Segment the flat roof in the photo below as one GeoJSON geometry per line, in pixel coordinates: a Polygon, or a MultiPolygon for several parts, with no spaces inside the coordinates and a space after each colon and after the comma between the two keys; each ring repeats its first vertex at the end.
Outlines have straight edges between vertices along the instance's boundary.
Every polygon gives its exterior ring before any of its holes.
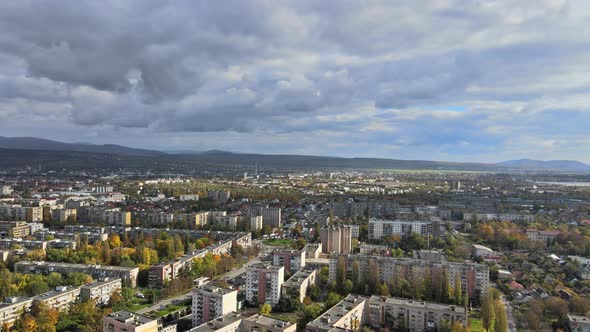
{"type": "Polygon", "coordinates": [[[190,332],[213,332],[219,329],[236,322],[241,321],[244,317],[237,313],[231,313],[215,319],[203,324],[193,328],[188,331],[190,332]]]}
{"type": "Polygon", "coordinates": [[[122,311],[115,312],[108,315],[107,317],[128,324],[132,324],[136,326],[139,326],[156,320],[136,313],[124,310],[120,310],[122,311]]]}

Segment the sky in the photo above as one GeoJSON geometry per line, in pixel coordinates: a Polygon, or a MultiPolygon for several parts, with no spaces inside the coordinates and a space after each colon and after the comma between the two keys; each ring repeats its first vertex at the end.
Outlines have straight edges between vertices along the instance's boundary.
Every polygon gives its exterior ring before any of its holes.
{"type": "Polygon", "coordinates": [[[181,0],[31,1],[0,1],[0,136],[32,136],[68,142],[108,143],[160,150],[226,150],[235,152],[491,162],[522,158],[590,160],[590,3],[586,1],[561,1],[441,0],[437,1],[259,0],[185,1],[181,0]]]}

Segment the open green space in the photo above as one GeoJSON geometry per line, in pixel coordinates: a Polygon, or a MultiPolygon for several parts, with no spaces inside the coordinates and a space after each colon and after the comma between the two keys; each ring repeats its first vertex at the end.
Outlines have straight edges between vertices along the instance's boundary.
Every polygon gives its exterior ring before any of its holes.
{"type": "Polygon", "coordinates": [[[264,240],[263,243],[264,245],[273,246],[289,247],[292,245],[293,241],[292,239],[266,239],[268,240],[264,240]]]}

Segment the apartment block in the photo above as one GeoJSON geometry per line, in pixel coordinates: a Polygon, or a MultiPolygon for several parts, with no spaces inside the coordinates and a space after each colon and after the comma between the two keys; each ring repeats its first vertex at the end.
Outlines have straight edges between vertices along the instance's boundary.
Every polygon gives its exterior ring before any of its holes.
{"type": "Polygon", "coordinates": [[[251,217],[256,216],[262,216],[263,225],[268,225],[272,228],[281,228],[281,208],[275,207],[266,207],[252,206],[248,208],[247,215],[251,217]]]}
{"type": "Polygon", "coordinates": [[[307,243],[303,249],[306,253],[306,259],[317,259],[322,251],[322,244],[320,243],[307,243]]]}
{"type": "Polygon", "coordinates": [[[116,278],[112,279],[106,277],[105,280],[95,282],[82,286],[80,290],[80,297],[82,301],[85,301],[91,299],[95,300],[98,305],[104,305],[108,304],[111,296],[115,293],[120,293],[122,289],[122,282],[120,278],[116,278]]]}
{"type": "Polygon", "coordinates": [[[275,250],[272,254],[273,261],[273,265],[278,266],[284,266],[286,271],[292,274],[300,270],[305,267],[306,255],[306,251],[288,250],[275,250]]]}
{"type": "Polygon", "coordinates": [[[462,263],[458,262],[420,260],[409,258],[403,258],[357,255],[342,255],[332,254],[329,259],[329,280],[335,280],[336,276],[336,268],[339,257],[344,257],[348,273],[352,274],[352,266],[354,261],[358,262],[360,276],[366,276],[370,273],[369,268],[369,262],[372,261],[379,267],[380,281],[387,283],[391,280],[399,278],[404,278],[408,281],[414,275],[419,275],[423,276],[428,273],[434,281],[438,280],[445,270],[450,285],[455,285],[455,278],[460,278],[463,292],[468,294],[470,298],[478,298],[481,293],[486,291],[490,287],[489,278],[489,269],[487,265],[466,262],[462,263]]]}
{"type": "Polygon", "coordinates": [[[318,273],[316,269],[306,269],[308,268],[297,271],[293,276],[283,283],[282,290],[282,296],[285,296],[287,298],[296,298],[302,303],[307,293],[308,288],[312,285],[317,284],[318,280],[318,273]]]}
{"type": "Polygon", "coordinates": [[[193,326],[197,326],[237,310],[237,290],[223,288],[207,285],[199,287],[192,290],[192,322],[193,326]]]}
{"type": "Polygon", "coordinates": [[[27,310],[31,307],[33,301],[32,298],[16,297],[7,297],[4,303],[0,303],[0,325],[6,325],[11,326],[21,313],[27,310]]]}
{"type": "Polygon", "coordinates": [[[375,296],[367,297],[351,294],[343,300],[306,326],[306,331],[313,332],[342,331],[358,331],[363,326],[367,326],[373,329],[378,330],[382,328],[397,329],[407,328],[408,331],[436,331],[443,321],[453,322],[458,321],[467,327],[467,308],[450,305],[406,299],[375,296]]]}
{"type": "Polygon", "coordinates": [[[263,217],[261,216],[251,216],[250,219],[250,230],[253,231],[253,232],[262,230],[263,226],[263,217]]]}
{"type": "Polygon", "coordinates": [[[123,310],[122,311],[114,312],[103,318],[103,332],[158,332],[159,325],[158,320],[132,312],[123,310]]]}
{"type": "Polygon", "coordinates": [[[184,195],[180,195],[179,200],[182,201],[199,201],[199,195],[197,194],[186,194],[184,195]]]}
{"type": "Polygon", "coordinates": [[[231,194],[229,191],[209,191],[207,194],[208,198],[215,201],[222,202],[224,203],[229,201],[231,194]]]}
{"type": "Polygon", "coordinates": [[[30,235],[30,228],[25,221],[0,221],[0,235],[5,237],[7,236],[11,238],[23,238],[30,235]]]}
{"type": "Polygon", "coordinates": [[[297,328],[296,324],[290,322],[277,319],[266,316],[256,314],[250,317],[246,317],[236,313],[231,313],[193,328],[188,332],[295,332],[297,328]]]}
{"type": "Polygon", "coordinates": [[[75,209],[71,209],[61,208],[59,209],[55,209],[51,210],[51,220],[59,222],[64,224],[69,222],[73,222],[77,220],[77,210],[75,209]]]}
{"type": "Polygon", "coordinates": [[[279,267],[267,265],[261,263],[247,267],[246,278],[246,300],[251,303],[258,304],[268,303],[274,305],[278,303],[281,295],[281,290],[284,279],[284,266],[279,267]]]}
{"type": "Polygon", "coordinates": [[[58,286],[54,290],[32,297],[33,303],[38,302],[43,303],[49,307],[54,308],[58,310],[67,309],[69,305],[75,302],[80,298],[81,287],[62,286],[58,286]]]}
{"type": "Polygon", "coordinates": [[[320,231],[320,238],[322,245],[322,253],[350,253],[352,250],[352,240],[351,227],[347,225],[329,225],[323,227],[320,231]]]}
{"type": "Polygon", "coordinates": [[[84,273],[92,276],[93,278],[98,279],[109,277],[110,278],[120,278],[123,283],[135,288],[137,281],[137,276],[139,272],[139,268],[111,266],[92,265],[63,263],[40,261],[35,262],[27,261],[21,261],[14,264],[14,272],[30,274],[42,274],[47,275],[52,272],[56,272],[66,276],[68,273],[77,272],[84,273]]]}
{"type": "Polygon", "coordinates": [[[427,221],[412,221],[390,220],[386,220],[370,219],[368,229],[369,239],[379,240],[386,236],[392,235],[407,236],[412,233],[416,233],[423,236],[428,235],[438,236],[440,232],[438,223],[427,221]]]}

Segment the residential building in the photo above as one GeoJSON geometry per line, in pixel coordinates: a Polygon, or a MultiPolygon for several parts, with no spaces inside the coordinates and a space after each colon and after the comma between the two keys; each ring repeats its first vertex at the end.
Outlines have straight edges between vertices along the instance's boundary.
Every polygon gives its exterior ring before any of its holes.
{"type": "Polygon", "coordinates": [[[406,299],[376,296],[366,297],[352,294],[311,322],[306,327],[306,331],[312,332],[343,331],[358,331],[364,325],[376,330],[383,328],[405,328],[410,331],[435,331],[439,329],[441,322],[446,321],[452,323],[458,320],[463,326],[467,326],[467,311],[465,307],[406,299]]]}
{"type": "Polygon", "coordinates": [[[282,290],[282,296],[289,298],[296,298],[302,303],[307,293],[308,288],[312,285],[317,284],[318,278],[318,269],[309,269],[305,268],[300,270],[296,272],[293,276],[283,283],[282,290]]]}
{"type": "Polygon", "coordinates": [[[122,289],[122,282],[120,278],[116,278],[112,279],[106,277],[103,281],[99,281],[88,284],[81,287],[80,292],[80,297],[82,301],[90,299],[94,299],[98,305],[104,305],[108,304],[111,296],[115,293],[120,293],[122,289]]]}
{"type": "Polygon", "coordinates": [[[263,217],[261,216],[251,216],[250,219],[250,230],[254,232],[262,230],[263,226],[263,217]]]}
{"type": "Polygon", "coordinates": [[[466,262],[462,263],[458,262],[420,260],[417,259],[375,256],[332,254],[329,259],[329,280],[335,280],[336,276],[336,268],[339,257],[344,257],[348,273],[352,273],[352,268],[354,260],[359,263],[359,274],[364,276],[369,275],[369,262],[372,261],[379,267],[380,278],[381,282],[389,283],[392,279],[403,278],[409,280],[415,274],[423,276],[428,273],[434,281],[439,280],[445,271],[449,284],[454,286],[456,278],[460,278],[463,292],[468,294],[470,298],[478,298],[481,293],[486,291],[489,287],[489,269],[487,265],[466,262]]]}
{"type": "Polygon", "coordinates": [[[78,210],[74,209],[58,208],[60,209],[55,209],[51,210],[51,220],[56,221],[63,224],[75,222],[77,219],[77,211],[78,210]]]}
{"type": "Polygon", "coordinates": [[[485,246],[477,244],[473,244],[473,256],[478,258],[484,256],[489,255],[493,255],[494,253],[495,252],[491,249],[485,246]]]}
{"type": "Polygon", "coordinates": [[[281,295],[281,290],[284,279],[284,266],[278,267],[261,263],[256,265],[248,266],[246,274],[246,300],[251,303],[256,304],[260,304],[267,303],[273,305],[277,304],[281,295]]]}
{"type": "Polygon", "coordinates": [[[188,332],[295,332],[297,327],[294,323],[256,314],[250,317],[245,317],[238,313],[233,312],[201,325],[193,328],[188,332]]]}
{"type": "Polygon", "coordinates": [[[546,230],[530,229],[526,229],[526,234],[528,239],[532,241],[538,241],[542,242],[546,244],[549,244],[554,241],[556,237],[560,234],[560,230],[546,230]]]}
{"type": "Polygon", "coordinates": [[[569,327],[569,331],[574,332],[590,332],[590,317],[586,316],[570,314],[567,315],[567,316],[569,327]]]}
{"type": "Polygon", "coordinates": [[[0,326],[6,325],[11,326],[14,322],[20,315],[31,307],[33,301],[32,298],[18,297],[7,297],[4,303],[0,303],[0,326]]]}
{"type": "Polygon", "coordinates": [[[320,231],[320,238],[322,245],[322,253],[350,253],[352,250],[352,239],[351,230],[350,226],[346,225],[330,225],[322,227],[320,231]]]}
{"type": "Polygon", "coordinates": [[[103,318],[103,332],[158,332],[158,320],[132,312],[123,310],[122,311],[114,312],[103,318]]]}
{"type": "Polygon", "coordinates": [[[286,271],[290,274],[292,274],[300,270],[305,267],[306,253],[305,251],[289,250],[274,250],[272,254],[273,261],[273,265],[278,266],[284,266],[286,271]]]}
{"type": "Polygon", "coordinates": [[[49,307],[59,310],[67,309],[69,305],[77,301],[80,297],[81,287],[62,286],[58,286],[54,290],[32,297],[33,303],[38,302],[43,303],[49,307]]]}
{"type": "Polygon", "coordinates": [[[182,201],[199,201],[199,195],[197,194],[186,194],[184,195],[180,195],[179,200],[182,201]]]}
{"type": "Polygon", "coordinates": [[[77,272],[84,273],[92,276],[93,278],[98,279],[107,277],[112,278],[120,278],[124,284],[135,287],[137,282],[137,276],[139,272],[139,268],[135,267],[130,267],[108,266],[64,263],[40,261],[33,262],[29,261],[21,261],[14,264],[14,271],[19,273],[36,274],[42,274],[47,275],[52,272],[56,272],[66,276],[68,273],[77,272]]]}
{"type": "Polygon", "coordinates": [[[306,253],[306,259],[310,259],[308,258],[314,259],[318,258],[320,254],[322,251],[322,244],[320,243],[307,243],[303,249],[306,253]]]}
{"type": "Polygon", "coordinates": [[[268,225],[272,228],[281,228],[281,208],[275,207],[269,207],[249,206],[247,213],[248,216],[262,216],[263,225],[268,225]]]}
{"type": "Polygon", "coordinates": [[[11,195],[13,190],[11,189],[13,188],[7,185],[3,185],[1,188],[0,193],[0,195],[11,195]]]}
{"type": "Polygon", "coordinates": [[[438,236],[440,233],[440,227],[437,222],[423,221],[413,221],[391,220],[370,219],[368,229],[369,239],[379,240],[386,236],[392,235],[407,236],[412,233],[416,233],[423,236],[429,235],[438,236]]]}
{"type": "Polygon", "coordinates": [[[362,243],[359,248],[361,256],[362,255],[380,255],[384,254],[388,252],[389,248],[387,245],[377,245],[362,243]]]}
{"type": "Polygon", "coordinates": [[[210,191],[206,194],[208,194],[208,198],[215,201],[222,202],[224,203],[229,201],[231,195],[229,191],[210,191]]]}
{"type": "Polygon", "coordinates": [[[237,290],[218,287],[207,285],[192,289],[192,322],[193,326],[197,326],[237,310],[238,305],[237,298],[237,290]]]}
{"type": "Polygon", "coordinates": [[[30,228],[25,221],[0,221],[0,235],[4,237],[17,238],[23,238],[30,235],[30,228]]]}

